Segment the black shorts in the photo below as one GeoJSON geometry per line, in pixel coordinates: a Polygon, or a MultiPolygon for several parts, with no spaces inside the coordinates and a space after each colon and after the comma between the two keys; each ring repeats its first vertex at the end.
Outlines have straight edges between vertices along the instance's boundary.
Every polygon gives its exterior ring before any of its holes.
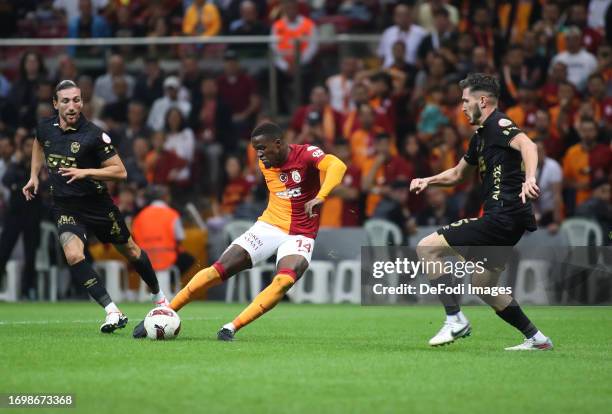
{"type": "Polygon", "coordinates": [[[532,231],[536,229],[533,216],[513,216],[501,214],[486,214],[482,217],[463,219],[450,224],[439,229],[437,233],[443,236],[449,245],[466,260],[481,260],[485,262],[484,267],[490,270],[498,271],[503,270],[512,250],[512,246],[516,245],[526,231],[532,231]]]}
{"type": "Polygon", "coordinates": [[[65,232],[70,232],[75,234],[85,243],[88,229],[103,243],[124,244],[129,240],[130,234],[122,215],[109,196],[86,196],[79,198],[67,198],[63,199],[57,198],[53,200],[52,214],[60,235],[65,232]]]}

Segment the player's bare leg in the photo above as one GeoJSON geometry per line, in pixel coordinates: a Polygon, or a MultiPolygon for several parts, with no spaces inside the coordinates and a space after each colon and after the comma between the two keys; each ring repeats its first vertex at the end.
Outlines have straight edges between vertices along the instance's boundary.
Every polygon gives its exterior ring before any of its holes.
{"type": "Polygon", "coordinates": [[[82,240],[72,232],[63,232],[59,237],[70,271],[71,277],[84,287],[85,287],[92,298],[105,309],[107,315],[105,321],[100,328],[101,332],[106,333],[111,333],[116,329],[125,327],[129,319],[123,314],[112,300],[99,277],[91,265],[86,259],[84,253],[84,244],[82,240]]]}
{"type": "MultiPolygon", "coordinates": [[[[541,332],[536,327],[524,313],[519,305],[510,295],[504,294],[494,296],[490,295],[479,295],[477,296],[495,310],[497,315],[507,323],[519,330],[526,337],[522,344],[512,347],[504,348],[507,350],[549,350],[553,348],[552,341],[541,332]]],[[[473,287],[494,287],[498,285],[500,272],[495,272],[485,269],[485,271],[479,274],[473,273],[471,281],[473,287]]]]}
{"type": "Polygon", "coordinates": [[[286,293],[303,274],[309,266],[308,261],[303,257],[299,255],[289,255],[281,259],[277,265],[277,273],[270,284],[254,298],[254,300],[230,323],[224,325],[217,335],[219,340],[229,341],[233,340],[235,333],[240,329],[249,324],[276,306],[282,299],[286,293]]]}
{"type": "MultiPolygon", "coordinates": [[[[440,285],[453,286],[453,275],[438,273],[435,271],[444,269],[441,262],[444,257],[453,256],[459,256],[448,244],[444,236],[437,233],[433,233],[419,241],[416,249],[418,257],[428,263],[439,263],[440,265],[430,265],[427,274],[430,284],[436,287],[440,285]]],[[[439,293],[438,296],[445,309],[446,315],[446,319],[442,327],[435,336],[430,339],[429,344],[433,346],[437,346],[452,343],[457,339],[469,336],[471,333],[471,326],[468,320],[461,311],[457,298],[453,294],[439,293]]]]}
{"type": "Polygon", "coordinates": [[[131,263],[144,282],[145,282],[151,291],[151,299],[156,306],[168,306],[169,303],[164,294],[160,289],[158,279],[146,252],[139,247],[130,236],[126,244],[115,244],[116,249],[131,263]]]}
{"type": "MultiPolygon", "coordinates": [[[[233,243],[213,265],[199,271],[188,283],[171,301],[169,307],[178,312],[182,308],[196,298],[206,292],[210,288],[221,284],[230,277],[253,266],[248,252],[243,248],[233,243]]],[[[133,338],[143,338],[147,336],[144,327],[144,320],[137,325],[133,331],[133,338]]]]}

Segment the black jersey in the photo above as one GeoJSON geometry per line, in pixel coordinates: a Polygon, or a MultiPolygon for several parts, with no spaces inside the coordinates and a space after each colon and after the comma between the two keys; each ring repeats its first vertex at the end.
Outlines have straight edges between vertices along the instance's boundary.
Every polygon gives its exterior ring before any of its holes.
{"type": "Polygon", "coordinates": [[[533,216],[531,203],[527,201],[524,205],[520,196],[522,185],[525,180],[524,166],[520,152],[510,147],[510,143],[515,136],[522,132],[506,115],[499,110],[495,110],[476,131],[470,141],[468,150],[464,157],[467,163],[478,167],[483,189],[484,213],[502,213],[517,215],[533,216]]]}
{"type": "Polygon", "coordinates": [[[58,116],[45,119],[37,125],[36,138],[43,149],[47,167],[49,172],[50,190],[54,198],[65,198],[107,194],[107,189],[103,182],[89,178],[76,180],[67,185],[68,177],[64,177],[59,173],[59,168],[100,168],[102,162],[117,154],[116,150],[111,143],[110,137],[81,114],[74,128],[71,127],[65,130],[60,129],[58,116]]]}

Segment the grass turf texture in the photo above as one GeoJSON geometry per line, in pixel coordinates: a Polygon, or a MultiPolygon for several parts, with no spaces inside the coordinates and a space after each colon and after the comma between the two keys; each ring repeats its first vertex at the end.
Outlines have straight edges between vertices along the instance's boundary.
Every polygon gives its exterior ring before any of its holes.
{"type": "Polygon", "coordinates": [[[251,413],[290,412],[294,413],[361,412],[468,412],[607,413],[612,403],[612,309],[604,307],[527,307],[527,313],[544,332],[552,337],[556,347],[553,352],[509,353],[502,348],[522,342],[522,337],[485,307],[464,307],[473,325],[473,336],[446,347],[431,348],[426,344],[444,319],[439,307],[376,307],[293,305],[284,303],[239,333],[233,343],[218,342],[215,335],[219,327],[237,314],[244,306],[215,303],[193,303],[181,311],[183,327],[176,341],[132,340],[130,331],[151,306],[137,304],[121,306],[131,319],[127,328],[110,335],[99,334],[101,310],[92,303],[29,304],[0,304],[0,352],[1,358],[0,393],[73,393],[77,407],[67,412],[135,413],[140,412],[246,412],[251,413]]]}

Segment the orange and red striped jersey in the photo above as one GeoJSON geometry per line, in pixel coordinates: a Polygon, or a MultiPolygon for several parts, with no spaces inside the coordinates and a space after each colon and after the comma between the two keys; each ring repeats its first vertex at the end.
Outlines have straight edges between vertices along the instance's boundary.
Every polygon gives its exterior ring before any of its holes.
{"type": "Polygon", "coordinates": [[[305,204],[317,196],[321,186],[320,171],[317,167],[319,163],[325,156],[324,151],[315,146],[307,145],[289,144],[290,150],[286,162],[280,167],[265,168],[262,162],[258,162],[266,182],[269,192],[269,199],[267,208],[259,218],[259,220],[275,226],[292,235],[301,235],[311,238],[315,238],[318,231],[320,214],[312,218],[308,217],[305,211],[305,204]]]}

